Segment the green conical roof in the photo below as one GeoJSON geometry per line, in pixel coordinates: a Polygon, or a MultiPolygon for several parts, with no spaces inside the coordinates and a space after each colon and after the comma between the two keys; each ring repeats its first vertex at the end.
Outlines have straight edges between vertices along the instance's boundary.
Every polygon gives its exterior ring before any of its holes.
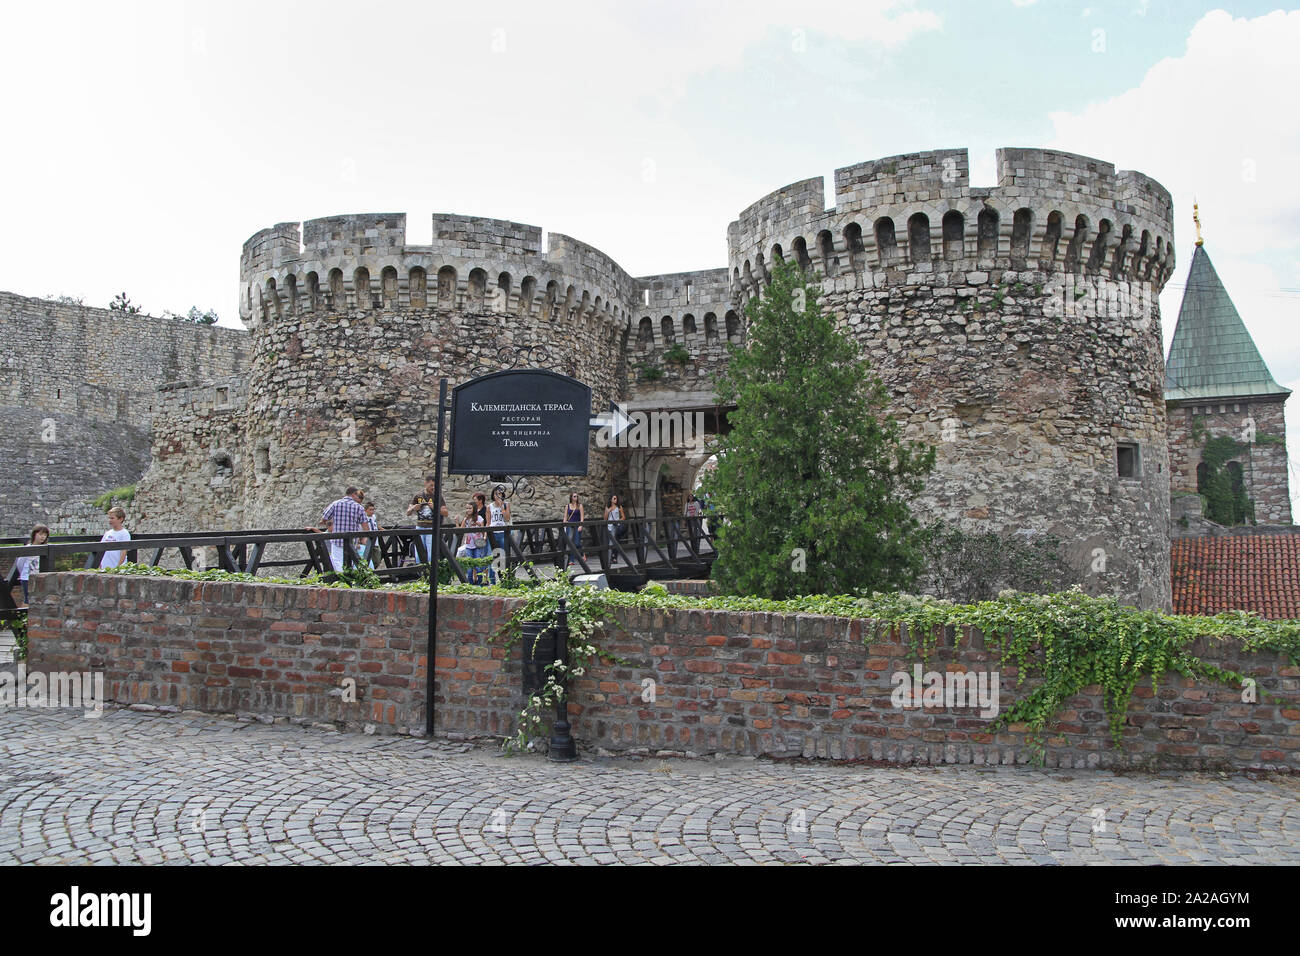
{"type": "Polygon", "coordinates": [[[1166,367],[1165,401],[1235,398],[1266,395],[1289,395],[1290,391],[1274,380],[1214,268],[1203,246],[1196,245],[1166,367]]]}

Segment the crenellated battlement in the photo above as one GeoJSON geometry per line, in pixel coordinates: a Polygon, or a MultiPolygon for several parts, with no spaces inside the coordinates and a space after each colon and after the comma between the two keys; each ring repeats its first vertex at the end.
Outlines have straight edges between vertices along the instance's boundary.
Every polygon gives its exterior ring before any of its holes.
{"type": "Polygon", "coordinates": [[[282,223],[256,233],[244,244],[241,265],[240,315],[250,327],[284,315],[360,311],[403,311],[428,310],[532,316],[545,321],[601,322],[618,329],[626,328],[637,282],[606,254],[571,237],[553,233],[547,250],[542,250],[540,227],[479,217],[439,214],[433,217],[433,243],[426,245],[407,244],[405,214],[382,213],[330,217],[298,223],[282,223]]]}
{"type": "MultiPolygon", "coordinates": [[[[634,305],[632,334],[628,344],[646,356],[651,356],[675,345],[683,345],[694,358],[714,346],[741,341],[743,330],[726,268],[641,277],[637,279],[638,291],[634,305]]],[[[720,351],[713,358],[722,358],[720,351]]]]}
{"type": "Polygon", "coordinates": [[[1156,293],[1173,273],[1172,204],[1169,192],[1150,177],[1084,156],[1045,149],[1004,148],[997,151],[998,186],[970,187],[967,150],[940,150],[886,157],[835,170],[836,207],[825,210],[821,177],[791,184],[766,196],[743,211],[728,227],[729,265],[733,295],[743,299],[753,294],[774,260],[792,258],[828,279],[870,287],[890,279],[951,271],[1009,270],[1077,273],[1151,285],[1156,293]]]}

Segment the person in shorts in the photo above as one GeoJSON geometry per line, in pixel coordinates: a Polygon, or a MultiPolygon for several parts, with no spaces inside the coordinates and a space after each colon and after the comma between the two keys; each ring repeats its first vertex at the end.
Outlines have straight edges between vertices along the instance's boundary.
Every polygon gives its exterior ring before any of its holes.
{"type": "MultiPolygon", "coordinates": [[[[321,519],[325,532],[347,533],[361,531],[367,528],[363,506],[364,492],[354,486],[348,486],[343,497],[333,502],[322,512],[321,519]]],[[[344,568],[344,554],[343,539],[332,539],[327,543],[333,570],[341,572],[344,568]]],[[[318,528],[310,528],[314,532],[320,532],[318,528]]]]}
{"type": "MultiPolygon", "coordinates": [[[[417,529],[430,529],[428,534],[420,534],[427,559],[431,562],[434,558],[432,529],[434,524],[435,495],[437,482],[436,475],[431,473],[425,475],[424,490],[413,497],[405,512],[409,516],[415,514],[417,529]]],[[[436,502],[441,516],[446,522],[449,515],[444,497],[436,502]]]]}

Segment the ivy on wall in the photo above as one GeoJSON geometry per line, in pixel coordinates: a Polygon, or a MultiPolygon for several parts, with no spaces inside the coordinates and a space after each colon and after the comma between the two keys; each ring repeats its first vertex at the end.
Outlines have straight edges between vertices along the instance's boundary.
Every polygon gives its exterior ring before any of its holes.
{"type": "Polygon", "coordinates": [[[1226,436],[1206,440],[1202,453],[1202,462],[1197,471],[1197,492],[1205,497],[1205,516],[1210,520],[1226,526],[1255,523],[1254,502],[1247,496],[1240,472],[1228,466],[1249,450],[1249,446],[1226,436]]]}
{"type": "MultiPolygon", "coordinates": [[[[511,583],[512,587],[451,584],[442,592],[525,598],[501,631],[511,645],[520,638],[523,621],[554,620],[561,597],[566,601],[571,631],[568,666],[546,665],[547,686],[527,702],[509,747],[524,749],[544,732],[545,713],[565,693],[559,677],[565,669],[580,678],[597,657],[618,662],[606,647],[620,609],[690,609],[821,615],[872,620],[873,625],[861,639],[868,646],[896,626],[915,659],[927,663],[936,654],[945,628],[977,628],[1000,667],[1016,665],[1024,695],[994,721],[991,731],[1023,722],[1028,733],[1026,744],[1036,763],[1043,763],[1046,745],[1059,735],[1057,725],[1071,698],[1094,685],[1102,688],[1108,730],[1115,748],[1122,747],[1127,709],[1139,683],[1155,688],[1166,673],[1235,691],[1252,686],[1245,675],[1201,659],[1204,648],[1222,642],[1244,654],[1280,653],[1294,666],[1300,666],[1300,620],[1267,620],[1241,610],[1210,616],[1173,615],[1121,605],[1112,597],[1089,597],[1076,588],[1053,594],[999,593],[995,599],[968,604],[898,593],[803,595],[782,600],[722,595],[707,598],[669,594],[663,584],[653,583],[637,593],[590,589],[561,580],[511,583]]],[[[318,578],[276,579],[213,571],[175,571],[130,564],[98,573],[338,587],[371,583],[368,571],[326,584],[318,578]]],[[[428,582],[415,581],[385,589],[427,594],[428,582]]],[[[1264,697],[1280,705],[1288,701],[1265,692],[1264,697]]]]}

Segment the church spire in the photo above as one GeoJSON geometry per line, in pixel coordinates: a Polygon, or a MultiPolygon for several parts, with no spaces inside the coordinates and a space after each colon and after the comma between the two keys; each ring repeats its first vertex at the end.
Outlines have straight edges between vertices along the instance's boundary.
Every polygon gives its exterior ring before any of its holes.
{"type": "Polygon", "coordinates": [[[1254,396],[1289,395],[1290,391],[1275,381],[1213,266],[1203,245],[1199,242],[1194,252],[1166,366],[1165,401],[1219,400],[1254,396]]]}

